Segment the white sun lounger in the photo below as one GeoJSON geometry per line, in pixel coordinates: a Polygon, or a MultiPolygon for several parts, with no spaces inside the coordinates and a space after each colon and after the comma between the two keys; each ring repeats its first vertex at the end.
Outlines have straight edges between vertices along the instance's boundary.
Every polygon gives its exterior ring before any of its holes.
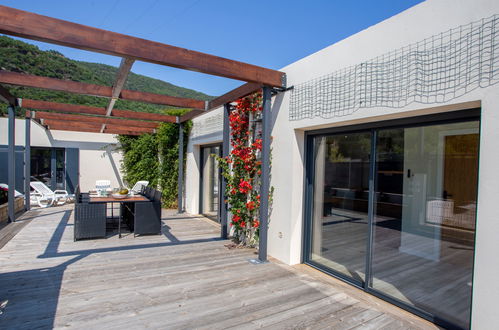
{"type": "Polygon", "coordinates": [[[53,191],[42,182],[36,181],[32,181],[34,182],[30,182],[30,185],[35,191],[30,194],[30,200],[32,203],[36,203],[43,208],[48,207],[54,205],[62,205],[66,203],[68,199],[68,192],[65,190],[57,190],[53,191]]]}

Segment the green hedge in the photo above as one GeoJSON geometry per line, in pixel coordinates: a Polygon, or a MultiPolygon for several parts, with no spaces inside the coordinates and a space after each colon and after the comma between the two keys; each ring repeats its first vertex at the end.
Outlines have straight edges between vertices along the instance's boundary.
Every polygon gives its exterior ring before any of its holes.
{"type": "MultiPolygon", "coordinates": [[[[138,180],[148,180],[150,186],[158,188],[163,192],[162,196],[163,206],[167,208],[173,208],[177,206],[178,155],[178,136],[179,128],[178,124],[168,123],[163,123],[158,129],[156,134],[144,134],[140,136],[132,136],[120,135],[118,139],[121,145],[120,148],[123,154],[123,159],[121,168],[124,180],[129,186],[133,186],[138,180]]],[[[184,162],[183,166],[185,167],[185,155],[189,132],[193,123],[189,121],[184,124],[184,162]]]]}

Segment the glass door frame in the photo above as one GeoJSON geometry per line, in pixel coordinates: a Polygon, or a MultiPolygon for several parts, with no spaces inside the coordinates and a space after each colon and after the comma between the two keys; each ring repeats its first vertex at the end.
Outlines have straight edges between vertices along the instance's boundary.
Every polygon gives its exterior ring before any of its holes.
{"type": "MultiPolygon", "coordinates": [[[[373,288],[371,283],[373,248],[373,223],[374,219],[375,195],[376,191],[375,186],[377,138],[378,129],[421,127],[436,124],[447,124],[457,122],[480,121],[481,108],[477,108],[426,115],[361,124],[306,131],[305,135],[304,160],[305,169],[304,173],[303,224],[303,238],[301,262],[337,278],[379,298],[439,325],[450,328],[460,328],[460,327],[426,311],[387,295],[373,288]],[[369,174],[368,219],[365,276],[362,283],[311,260],[312,249],[314,186],[315,167],[314,154],[314,138],[337,134],[347,134],[361,132],[371,132],[371,140],[369,174]]],[[[473,278],[475,259],[475,251],[473,257],[473,263],[471,271],[473,284],[473,278]]],[[[472,313],[473,289],[471,294],[470,321],[472,313]]],[[[478,162],[480,158],[480,148],[478,148],[478,162]]],[[[474,249],[476,245],[476,232],[475,230],[474,249]]],[[[479,173],[478,171],[477,186],[479,181],[479,173]]],[[[478,197],[477,199],[477,210],[478,208],[478,197]]]]}
{"type": "MultiPolygon", "coordinates": [[[[365,277],[363,281],[358,281],[353,278],[347,276],[330,268],[313,261],[310,257],[312,252],[312,239],[313,205],[315,172],[314,151],[314,138],[320,137],[324,137],[337,134],[350,134],[371,132],[371,146],[370,151],[372,155],[373,137],[372,129],[364,129],[361,127],[343,127],[343,129],[327,129],[316,131],[310,131],[305,133],[305,153],[306,157],[305,182],[304,192],[305,196],[304,201],[305,205],[304,210],[304,236],[302,256],[301,262],[318,269],[330,275],[340,279],[358,288],[364,288],[365,284],[365,277]]],[[[371,185],[372,179],[371,166],[370,164],[369,173],[368,220],[368,228],[370,232],[372,215],[371,214],[372,205],[371,196],[371,185]]],[[[370,259],[369,250],[366,250],[366,259],[370,259]]],[[[369,270],[368,266],[366,261],[365,274],[367,275],[369,270]]],[[[368,241],[371,235],[368,232],[366,236],[368,241]]],[[[370,242],[367,242],[369,247],[370,242]]]]}
{"type": "MultiPolygon", "coordinates": [[[[200,145],[200,164],[199,171],[200,169],[199,176],[199,214],[204,215],[203,210],[203,201],[204,193],[203,195],[204,173],[204,153],[207,148],[218,147],[219,149],[219,156],[221,157],[223,153],[222,148],[222,143],[214,143],[210,144],[200,145]]],[[[220,168],[218,168],[219,183],[218,184],[219,197],[217,214],[217,218],[215,221],[220,224],[220,218],[222,202],[221,182],[222,182],[222,173],[220,168]]]]}
{"type": "MultiPolygon", "coordinates": [[[[51,174],[50,180],[50,184],[47,186],[52,190],[57,190],[62,188],[57,188],[57,151],[64,151],[64,157],[63,159],[64,163],[62,181],[64,191],[66,188],[66,149],[62,147],[56,147],[34,146],[30,148],[33,149],[46,150],[50,151],[50,176],[51,174]]],[[[31,168],[35,168],[32,165],[31,168]]],[[[30,177],[32,176],[30,172],[30,177]]],[[[31,158],[30,161],[31,163],[31,158]]]]}

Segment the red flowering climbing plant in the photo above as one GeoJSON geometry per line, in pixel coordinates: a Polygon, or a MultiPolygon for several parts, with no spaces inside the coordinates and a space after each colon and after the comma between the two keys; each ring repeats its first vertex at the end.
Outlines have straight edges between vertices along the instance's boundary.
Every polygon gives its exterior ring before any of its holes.
{"type": "MultiPolygon", "coordinates": [[[[255,246],[258,242],[260,222],[259,220],[260,200],[261,160],[262,143],[261,132],[258,128],[258,124],[262,110],[262,94],[260,92],[238,100],[235,107],[231,112],[229,118],[231,151],[227,157],[218,157],[219,165],[222,169],[222,174],[227,181],[226,200],[229,206],[229,211],[232,215],[231,225],[233,240],[240,245],[249,246],[255,246]]],[[[273,190],[271,187],[271,195],[273,190]]]]}

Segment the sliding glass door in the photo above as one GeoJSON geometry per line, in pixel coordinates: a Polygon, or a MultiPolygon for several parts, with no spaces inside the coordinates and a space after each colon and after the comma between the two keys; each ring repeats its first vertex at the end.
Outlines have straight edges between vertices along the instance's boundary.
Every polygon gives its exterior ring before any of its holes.
{"type": "Polygon", "coordinates": [[[215,156],[221,156],[221,145],[214,145],[212,146],[205,146],[201,147],[201,168],[200,203],[200,213],[213,220],[220,222],[220,185],[221,181],[220,176],[221,176],[217,160],[215,156]]]}
{"type": "Polygon", "coordinates": [[[31,180],[35,180],[43,182],[52,190],[66,190],[72,194],[79,182],[79,148],[61,148],[39,147],[31,147],[31,180]]]}
{"type": "Polygon", "coordinates": [[[377,182],[372,255],[372,288],[410,306],[430,312],[458,325],[465,326],[469,325],[477,193],[479,121],[469,122],[380,130],[376,148],[377,170],[376,174],[377,182]]]}
{"type": "Polygon", "coordinates": [[[52,168],[52,148],[36,147],[31,147],[31,177],[34,179],[42,182],[50,188],[55,189],[52,185],[52,177],[54,176],[54,172],[52,168]]]}
{"type": "Polygon", "coordinates": [[[308,147],[311,151],[307,170],[308,216],[306,235],[305,262],[359,286],[370,292],[441,324],[469,328],[470,318],[477,196],[479,133],[479,120],[470,118],[462,121],[437,121],[420,124],[372,128],[351,133],[336,133],[309,136],[308,147]]]}
{"type": "Polygon", "coordinates": [[[330,269],[360,285],[364,282],[368,223],[368,206],[369,156],[371,141],[371,132],[333,135],[318,137],[314,140],[315,165],[314,170],[314,187],[312,234],[311,261],[330,269]]]}

